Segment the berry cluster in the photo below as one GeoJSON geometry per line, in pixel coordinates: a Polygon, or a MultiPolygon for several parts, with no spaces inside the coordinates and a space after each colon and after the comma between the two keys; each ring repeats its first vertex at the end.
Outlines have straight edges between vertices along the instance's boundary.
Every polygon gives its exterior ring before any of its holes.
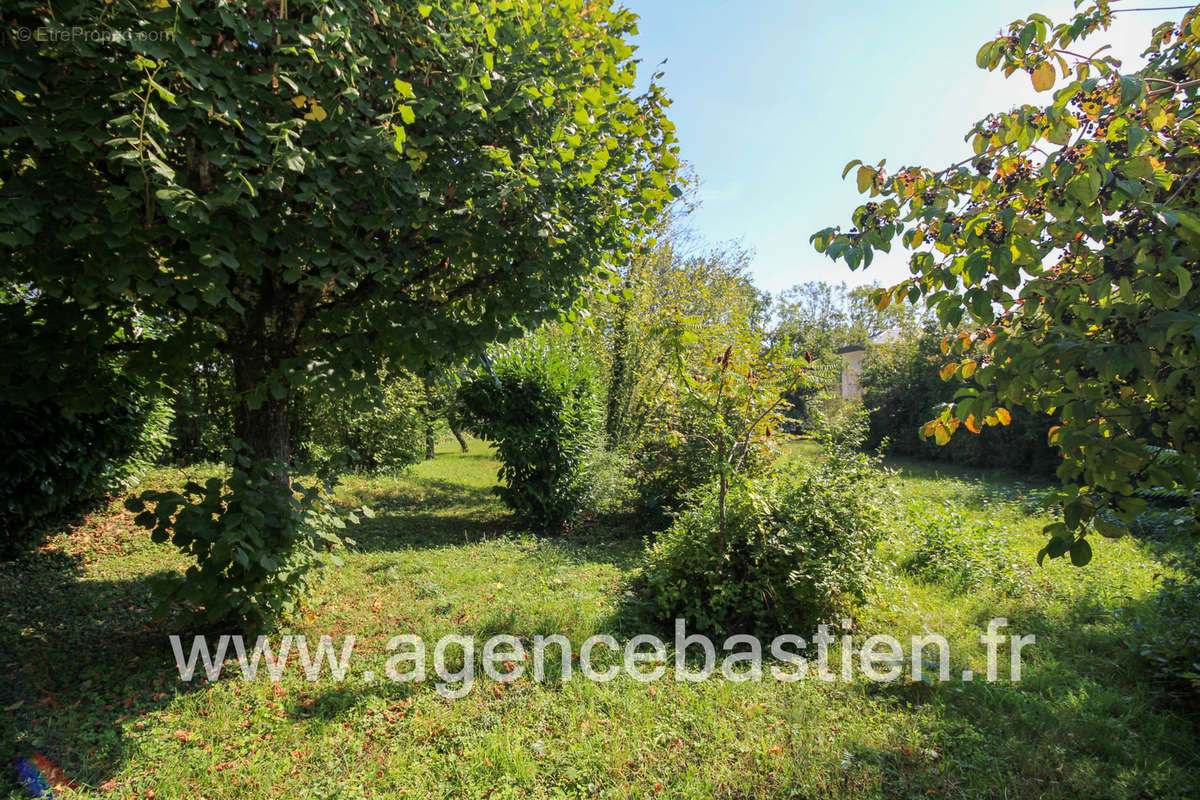
{"type": "Polygon", "coordinates": [[[1069,147],[1062,151],[1062,156],[1069,164],[1077,164],[1085,154],[1082,146],[1072,146],[1074,147],[1069,147]]]}
{"type": "Polygon", "coordinates": [[[1003,244],[1007,235],[1007,231],[1003,223],[998,219],[993,218],[985,225],[984,237],[994,244],[1003,244]]]}
{"type": "Polygon", "coordinates": [[[1107,96],[1107,91],[1099,86],[1095,86],[1092,90],[1075,95],[1070,102],[1076,107],[1091,115],[1104,106],[1107,96]]]}
{"type": "Polygon", "coordinates": [[[1103,275],[1112,280],[1118,280],[1123,277],[1132,277],[1134,273],[1134,268],[1130,259],[1126,258],[1117,258],[1109,256],[1103,256],[1100,261],[1100,268],[1103,275]]]}
{"type": "Polygon", "coordinates": [[[1026,200],[1026,210],[1032,216],[1042,215],[1046,212],[1045,192],[1045,188],[1041,187],[1038,191],[1037,195],[1026,200]]]}
{"type": "Polygon", "coordinates": [[[1028,159],[1020,158],[1001,167],[997,172],[993,180],[1006,189],[1012,189],[1021,183],[1029,180],[1032,176],[1032,164],[1028,159]]]}
{"type": "Polygon", "coordinates": [[[1140,214],[1121,220],[1111,220],[1105,224],[1106,244],[1117,244],[1126,240],[1138,241],[1152,236],[1157,233],[1157,227],[1154,220],[1146,216],[1140,214]]]}

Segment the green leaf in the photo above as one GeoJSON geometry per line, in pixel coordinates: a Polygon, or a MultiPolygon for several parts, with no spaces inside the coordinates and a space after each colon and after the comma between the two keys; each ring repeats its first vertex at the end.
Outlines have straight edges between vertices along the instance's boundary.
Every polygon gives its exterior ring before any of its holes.
{"type": "Polygon", "coordinates": [[[1175,298],[1182,298],[1188,294],[1192,287],[1193,283],[1190,273],[1183,265],[1177,265],[1172,267],[1172,271],[1178,279],[1179,283],[1179,290],[1175,298]]]}
{"type": "Polygon", "coordinates": [[[976,61],[978,67],[982,69],[986,69],[990,68],[993,55],[997,48],[998,43],[993,40],[984,43],[977,52],[976,61]]]}
{"type": "Polygon", "coordinates": [[[1130,105],[1140,98],[1144,90],[1144,83],[1139,79],[1130,75],[1122,75],[1120,81],[1120,105],[1130,105]]]}
{"type": "Polygon", "coordinates": [[[1101,517],[1097,516],[1094,520],[1094,526],[1101,535],[1110,538],[1119,538],[1125,535],[1127,529],[1123,526],[1109,521],[1101,517]]]}
{"type": "Polygon", "coordinates": [[[1092,549],[1087,540],[1082,538],[1075,541],[1070,547],[1070,556],[1072,564],[1078,567],[1086,566],[1092,559],[1092,549]]]}
{"type": "Polygon", "coordinates": [[[163,100],[171,104],[175,104],[176,100],[176,95],[163,87],[153,80],[149,79],[149,84],[163,100]]]}

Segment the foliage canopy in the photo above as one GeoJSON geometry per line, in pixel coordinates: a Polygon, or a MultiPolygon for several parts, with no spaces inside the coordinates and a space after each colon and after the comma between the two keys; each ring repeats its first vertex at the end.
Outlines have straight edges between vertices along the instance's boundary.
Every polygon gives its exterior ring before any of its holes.
{"type": "Polygon", "coordinates": [[[635,97],[634,14],[602,4],[500,0],[406,4],[368,2],[228,4],[77,1],[65,4],[16,3],[10,14],[19,26],[59,33],[75,26],[113,36],[45,35],[0,51],[0,171],[6,200],[0,207],[1,280],[29,288],[26,303],[8,310],[75,333],[77,357],[114,349],[129,353],[130,367],[157,374],[214,348],[232,356],[242,419],[239,434],[259,457],[288,460],[285,406],[295,387],[316,381],[339,393],[383,356],[413,367],[461,353],[554,314],[612,254],[632,250],[643,226],[671,194],[677,160],[666,98],[656,85],[635,97]]]}
{"type": "Polygon", "coordinates": [[[911,278],[877,294],[879,304],[923,300],[950,326],[966,320],[973,329],[945,341],[944,348],[958,357],[942,374],[970,381],[924,432],[945,443],[957,429],[1009,424],[1013,404],[1058,417],[1049,437],[1064,457],[1058,473],[1065,486],[1064,521],[1047,526],[1051,539],[1043,554],[1088,563],[1088,530],[1115,537],[1124,530],[1101,510],[1110,509],[1126,520],[1145,507],[1139,491],[1156,486],[1195,488],[1200,460],[1200,266],[1200,125],[1195,118],[1200,82],[1200,9],[1157,27],[1140,71],[1125,73],[1111,56],[1078,54],[1080,40],[1110,25],[1114,12],[1107,0],[1097,0],[1061,25],[1034,13],[979,49],[979,67],[1029,74],[1036,89],[1044,92],[1065,81],[1045,107],[1028,105],[986,117],[967,134],[976,154],[943,170],[909,166],[894,170],[853,161],[845,168],[872,199],[854,211],[852,229],[829,228],[813,235],[817,249],[858,269],[898,240],[911,251],[911,278]]]}

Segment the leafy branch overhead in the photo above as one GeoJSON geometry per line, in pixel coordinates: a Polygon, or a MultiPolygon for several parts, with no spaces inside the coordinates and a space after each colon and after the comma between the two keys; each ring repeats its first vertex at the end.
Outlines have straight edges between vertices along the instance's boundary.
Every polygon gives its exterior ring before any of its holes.
{"type": "Polygon", "coordinates": [[[0,212],[6,279],[33,283],[44,296],[116,307],[135,297],[141,312],[170,321],[166,341],[138,341],[140,364],[174,347],[213,346],[262,361],[262,379],[249,388],[256,402],[314,379],[338,388],[369,353],[411,364],[460,352],[552,315],[581,289],[589,272],[636,245],[643,227],[672,195],[677,146],[659,86],[635,95],[634,14],[597,5],[584,15],[570,5],[504,1],[407,6],[384,3],[266,3],[210,9],[184,1],[154,8],[130,2],[80,3],[54,13],[31,1],[14,10],[34,27],[128,30],[142,35],[97,42],[67,39],[5,48],[0,109],[6,120],[0,148],[9,203],[0,212]],[[261,345],[262,353],[237,353],[248,341],[261,345]]]}
{"type": "Polygon", "coordinates": [[[1027,105],[986,116],[965,137],[975,154],[946,168],[906,167],[894,170],[853,160],[845,169],[871,199],[854,212],[851,229],[827,228],[811,237],[816,249],[859,269],[897,242],[910,251],[911,278],[877,293],[878,305],[924,301],[948,327],[968,323],[973,330],[947,340],[943,351],[957,355],[942,377],[964,381],[953,402],[922,430],[945,444],[961,425],[971,431],[1009,423],[1012,405],[1057,417],[1049,438],[1064,457],[1058,473],[1065,486],[1064,521],[1047,527],[1052,540],[1042,554],[1087,563],[1092,550],[1083,537],[1093,530],[1107,536],[1121,535],[1121,523],[1145,507],[1140,493],[1155,486],[1195,488],[1200,454],[1200,290],[1196,285],[1200,239],[1200,125],[1195,118],[1200,80],[1200,15],[1195,8],[1155,29],[1143,68],[1128,73],[1103,49],[1087,52],[1086,37],[1110,26],[1115,10],[1100,0],[1058,26],[1040,14],[1013,23],[1006,33],[983,45],[976,60],[985,69],[1027,74],[1038,92],[1055,92],[1046,106],[1027,105]]]}

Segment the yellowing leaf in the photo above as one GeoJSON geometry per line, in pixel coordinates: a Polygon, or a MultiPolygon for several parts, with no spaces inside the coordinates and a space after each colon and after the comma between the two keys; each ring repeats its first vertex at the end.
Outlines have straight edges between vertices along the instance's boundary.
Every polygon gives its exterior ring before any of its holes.
{"type": "Polygon", "coordinates": [[[294,96],[291,101],[295,107],[300,108],[304,106],[307,102],[308,99],[305,95],[302,94],[294,96]]]}
{"type": "Polygon", "coordinates": [[[857,186],[860,193],[865,193],[870,189],[874,182],[877,172],[873,169],[866,166],[861,166],[857,172],[857,186]]]}
{"type": "Polygon", "coordinates": [[[1041,92],[1048,90],[1054,86],[1056,75],[1053,66],[1048,62],[1043,62],[1032,72],[1031,76],[1033,85],[1036,91],[1041,92]]]}
{"type": "Polygon", "coordinates": [[[934,436],[936,443],[940,446],[944,446],[950,441],[951,437],[950,432],[943,426],[940,425],[935,429],[934,436]]]}
{"type": "Polygon", "coordinates": [[[962,374],[964,378],[970,378],[976,371],[978,367],[978,363],[973,360],[967,360],[962,363],[962,374]]]}
{"type": "Polygon", "coordinates": [[[970,414],[965,421],[964,424],[969,431],[975,434],[979,434],[981,432],[981,428],[974,414],[970,414]]]}
{"type": "Polygon", "coordinates": [[[939,372],[941,379],[945,381],[949,379],[956,374],[959,366],[958,364],[953,362],[943,366],[939,372]]]}
{"type": "Polygon", "coordinates": [[[997,418],[1004,427],[1011,423],[1011,415],[1009,411],[1003,408],[997,408],[994,413],[997,418]]]}
{"type": "Polygon", "coordinates": [[[313,109],[305,115],[305,119],[314,120],[320,122],[327,118],[327,113],[323,107],[319,105],[314,105],[313,109]]]}

